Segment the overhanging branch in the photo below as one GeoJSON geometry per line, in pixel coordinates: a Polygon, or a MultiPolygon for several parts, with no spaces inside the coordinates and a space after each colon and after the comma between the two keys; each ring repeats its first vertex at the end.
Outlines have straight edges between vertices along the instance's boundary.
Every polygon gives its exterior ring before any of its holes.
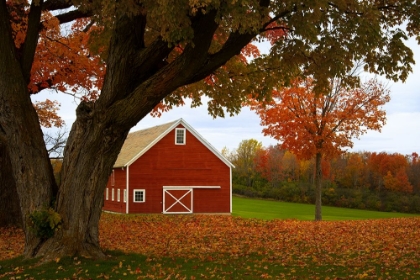
{"type": "Polygon", "coordinates": [[[45,2],[43,6],[43,10],[53,11],[57,10],[66,9],[72,7],[73,5],[72,1],[66,0],[49,0],[45,2]]]}
{"type": "Polygon", "coordinates": [[[71,22],[75,20],[80,18],[84,18],[93,16],[93,15],[92,11],[87,11],[74,10],[61,14],[60,14],[55,17],[59,20],[60,24],[71,22]]]}
{"type": "Polygon", "coordinates": [[[36,46],[37,46],[39,34],[39,25],[41,17],[42,8],[43,0],[40,0],[38,4],[35,4],[36,1],[32,1],[30,8],[30,11],[28,17],[28,27],[26,35],[25,41],[22,48],[23,49],[21,61],[21,66],[22,70],[26,83],[29,83],[30,77],[30,73],[34,59],[36,46]]]}

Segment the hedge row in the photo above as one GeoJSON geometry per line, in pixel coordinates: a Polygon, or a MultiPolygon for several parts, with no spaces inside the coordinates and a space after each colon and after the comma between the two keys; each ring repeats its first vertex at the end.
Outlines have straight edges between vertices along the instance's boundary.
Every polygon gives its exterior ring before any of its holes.
{"type": "MultiPolygon", "coordinates": [[[[406,194],[387,191],[374,191],[367,189],[352,189],[338,188],[330,183],[325,183],[323,188],[322,201],[323,205],[351,208],[360,209],[365,209],[390,212],[420,213],[420,196],[413,194],[406,194]]],[[[314,188],[306,184],[301,184],[294,182],[286,182],[276,187],[268,185],[254,187],[249,187],[238,184],[233,184],[233,193],[253,198],[266,198],[289,202],[304,203],[315,203],[315,197],[314,188]]]]}

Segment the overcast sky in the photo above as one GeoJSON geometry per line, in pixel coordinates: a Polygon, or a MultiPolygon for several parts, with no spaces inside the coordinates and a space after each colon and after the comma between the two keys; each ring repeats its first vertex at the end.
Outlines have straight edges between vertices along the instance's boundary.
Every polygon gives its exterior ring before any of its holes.
{"type": "MultiPolygon", "coordinates": [[[[385,107],[387,114],[387,122],[381,132],[370,131],[359,139],[354,139],[354,146],[352,151],[362,151],[410,154],[414,152],[420,153],[420,48],[413,39],[410,44],[414,52],[417,63],[413,68],[413,72],[404,84],[400,82],[398,83],[386,82],[391,92],[391,100],[385,107]]],[[[139,122],[132,130],[133,131],[161,124],[182,118],[193,127],[208,141],[219,150],[226,146],[229,150],[236,149],[241,141],[247,139],[255,139],[262,142],[265,147],[276,144],[275,140],[262,134],[259,116],[245,107],[238,116],[214,119],[207,114],[207,109],[205,105],[199,108],[191,108],[187,106],[177,108],[165,113],[159,119],[148,116],[139,122]]],[[[70,96],[61,94],[44,92],[35,96],[33,100],[43,100],[47,98],[61,102],[60,116],[65,120],[68,131],[75,118],[76,101],[70,96]]]]}

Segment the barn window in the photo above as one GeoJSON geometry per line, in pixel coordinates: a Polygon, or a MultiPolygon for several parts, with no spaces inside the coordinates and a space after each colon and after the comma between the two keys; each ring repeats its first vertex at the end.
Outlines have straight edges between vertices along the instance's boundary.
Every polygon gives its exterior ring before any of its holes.
{"type": "Polygon", "coordinates": [[[120,189],[117,189],[117,202],[120,202],[120,189]]]}
{"type": "Polygon", "coordinates": [[[106,190],[106,200],[109,200],[109,192],[107,187],[106,190]]]}
{"type": "Polygon", "coordinates": [[[124,197],[123,199],[125,199],[122,201],[127,202],[127,191],[128,190],[124,189],[124,195],[123,193],[124,197]]]}
{"type": "Polygon", "coordinates": [[[111,186],[115,186],[115,170],[112,170],[111,177],[111,186]]]}
{"type": "Polygon", "coordinates": [[[145,190],[143,189],[136,189],[134,190],[134,194],[133,196],[134,202],[145,202],[145,190]]]}
{"type": "Polygon", "coordinates": [[[111,195],[111,200],[114,201],[114,188],[112,188],[111,195]]]}
{"type": "Polygon", "coordinates": [[[185,128],[176,128],[175,131],[175,144],[180,145],[185,145],[186,141],[186,137],[185,128]]]}

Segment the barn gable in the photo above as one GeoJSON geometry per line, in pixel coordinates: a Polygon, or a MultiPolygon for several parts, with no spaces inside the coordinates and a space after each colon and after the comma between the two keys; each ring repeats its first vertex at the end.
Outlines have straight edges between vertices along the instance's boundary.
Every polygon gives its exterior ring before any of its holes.
{"type": "Polygon", "coordinates": [[[114,168],[118,168],[125,167],[130,165],[139,158],[164,137],[180,125],[181,125],[197,138],[202,143],[222,161],[227,165],[231,167],[234,167],[222,154],[207,141],[192,127],[182,119],[168,123],[128,134],[123,146],[114,165],[114,168]]]}

